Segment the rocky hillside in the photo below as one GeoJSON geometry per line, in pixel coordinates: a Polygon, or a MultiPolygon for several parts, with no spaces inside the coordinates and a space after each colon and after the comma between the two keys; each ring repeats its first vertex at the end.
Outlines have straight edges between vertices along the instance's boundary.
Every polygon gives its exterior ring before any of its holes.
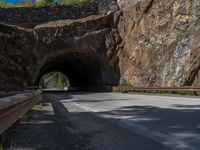
{"type": "Polygon", "coordinates": [[[86,17],[92,15],[96,15],[100,13],[105,14],[109,11],[114,11],[118,9],[117,2],[114,0],[88,0],[84,3],[71,5],[55,5],[49,6],[33,7],[29,7],[9,8],[0,8],[0,22],[3,23],[9,24],[16,25],[28,28],[32,28],[37,25],[40,24],[51,21],[69,19],[77,19],[86,17]]]}
{"type": "Polygon", "coordinates": [[[121,84],[130,84],[134,86],[161,86],[165,87],[176,86],[200,86],[200,0],[117,0],[88,0],[87,3],[78,5],[64,6],[55,6],[41,7],[0,9],[0,90],[11,90],[22,89],[37,84],[42,75],[51,71],[57,70],[65,73],[73,86],[89,86],[93,85],[98,86],[107,86],[121,84]]]}
{"type": "Polygon", "coordinates": [[[135,86],[192,86],[190,85],[200,86],[200,1],[198,0],[148,0],[117,0],[121,10],[115,13],[115,24],[122,41],[116,49],[119,60],[119,65],[121,76],[121,83],[126,82],[135,86]]]}
{"type": "Polygon", "coordinates": [[[4,13],[8,16],[1,20],[0,21],[0,91],[9,90],[21,90],[31,86],[38,85],[40,78],[45,74],[51,71],[59,71],[67,75],[71,86],[80,86],[103,85],[112,84],[114,79],[106,55],[105,40],[105,36],[112,28],[112,12],[118,9],[116,2],[112,3],[112,1],[97,1],[93,2],[87,1],[89,2],[80,5],[39,7],[21,8],[16,8],[0,9],[0,17],[1,19],[4,13]],[[81,8],[88,8],[88,6],[95,9],[86,9],[88,13],[86,13],[85,9],[78,9],[81,8]],[[24,14],[27,14],[26,18],[23,17],[24,14]]]}

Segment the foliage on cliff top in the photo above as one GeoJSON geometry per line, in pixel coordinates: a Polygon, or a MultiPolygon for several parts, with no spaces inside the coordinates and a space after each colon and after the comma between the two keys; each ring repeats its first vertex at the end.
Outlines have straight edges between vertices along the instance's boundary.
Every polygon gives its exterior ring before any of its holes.
{"type": "Polygon", "coordinates": [[[8,3],[3,0],[0,0],[0,8],[13,8],[11,7],[15,8],[28,7],[35,7],[46,6],[59,5],[63,5],[78,4],[86,2],[86,0],[65,0],[62,2],[57,2],[49,0],[42,0],[35,2],[21,2],[13,4],[14,3],[8,3]]]}

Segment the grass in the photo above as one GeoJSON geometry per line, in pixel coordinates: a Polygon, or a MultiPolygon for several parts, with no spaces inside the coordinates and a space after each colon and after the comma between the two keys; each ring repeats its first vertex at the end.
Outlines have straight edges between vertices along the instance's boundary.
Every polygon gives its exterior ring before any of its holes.
{"type": "Polygon", "coordinates": [[[127,82],[123,82],[118,85],[120,86],[130,86],[132,85],[127,82]]]}
{"type": "MultiPolygon", "coordinates": [[[[20,118],[20,122],[24,123],[27,122],[28,122],[32,119],[33,115],[33,111],[31,111],[34,110],[41,110],[42,108],[42,104],[40,103],[38,104],[36,104],[32,109],[32,110],[28,111],[28,112],[24,114],[22,118],[20,118]]],[[[0,150],[1,150],[1,149],[0,148],[0,150]]]]}
{"type": "Polygon", "coordinates": [[[24,115],[20,120],[20,122],[29,122],[33,115],[31,110],[29,111],[25,114],[24,115]]]}
{"type": "MultiPolygon", "coordinates": [[[[10,130],[6,131],[9,136],[5,138],[8,138],[9,142],[9,148],[10,150],[14,150],[14,148],[16,145],[16,128],[19,126],[17,126],[18,125],[17,123],[15,124],[8,129],[10,130]]],[[[20,123],[26,123],[28,122],[32,119],[33,115],[33,111],[32,110],[37,110],[42,109],[42,104],[40,103],[38,104],[37,104],[32,108],[33,109],[29,111],[23,115],[24,116],[20,119],[20,123]]],[[[6,144],[3,142],[5,142],[3,136],[6,136],[4,135],[0,135],[0,150],[4,150],[3,146],[5,146],[2,144],[6,144]]]]}
{"type": "Polygon", "coordinates": [[[69,4],[78,4],[86,2],[86,0],[69,0],[69,4]]]}
{"type": "Polygon", "coordinates": [[[63,2],[50,2],[43,0],[39,2],[21,2],[13,4],[11,3],[7,3],[3,1],[0,0],[0,8],[14,8],[29,7],[38,7],[45,6],[60,5],[67,5],[74,4],[78,4],[86,2],[86,0],[67,0],[63,2]]]}
{"type": "Polygon", "coordinates": [[[0,150],[3,150],[3,145],[0,141],[0,150]]]}
{"type": "Polygon", "coordinates": [[[43,108],[41,103],[37,104],[31,109],[36,110],[41,110],[43,108]]]}

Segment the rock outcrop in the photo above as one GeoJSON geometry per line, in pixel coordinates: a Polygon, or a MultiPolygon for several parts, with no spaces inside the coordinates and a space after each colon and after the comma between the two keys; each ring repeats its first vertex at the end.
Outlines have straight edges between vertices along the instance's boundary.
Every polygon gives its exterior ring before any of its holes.
{"type": "Polygon", "coordinates": [[[36,7],[32,7],[12,8],[0,8],[0,22],[6,23],[9,24],[16,25],[28,28],[32,28],[37,25],[43,23],[51,21],[67,19],[77,19],[86,17],[91,15],[104,14],[105,14],[110,11],[112,12],[117,10],[118,8],[117,2],[114,0],[87,0],[87,2],[86,3],[71,5],[57,5],[36,7]]]}
{"type": "MultiPolygon", "coordinates": [[[[50,71],[59,71],[67,75],[70,81],[70,86],[100,86],[111,85],[114,81],[107,57],[106,58],[105,37],[111,29],[112,23],[112,14],[108,9],[108,4],[103,10],[104,6],[102,3],[94,3],[98,9],[94,11],[88,11],[91,13],[80,13],[81,10],[75,12],[78,14],[73,14],[75,17],[69,15],[63,16],[57,15],[57,19],[53,16],[53,20],[49,22],[47,18],[40,16],[40,20],[37,22],[33,21],[35,18],[31,16],[39,17],[39,14],[45,10],[48,13],[47,16],[58,11],[49,7],[50,11],[48,12],[46,7],[34,8],[13,9],[12,11],[27,11],[26,9],[31,10],[31,14],[29,19],[25,18],[20,18],[23,16],[17,16],[21,19],[25,19],[21,22],[18,22],[16,18],[10,22],[8,16],[7,20],[3,19],[0,25],[0,90],[20,90],[39,83],[40,78],[46,73],[50,71]],[[32,10],[39,9],[39,13],[32,10]],[[69,19],[65,19],[65,17],[72,17],[69,19]]],[[[66,6],[65,10],[67,13],[69,8],[80,7],[88,7],[88,3],[84,6],[84,4],[72,6],[66,6]]],[[[55,6],[58,7],[65,7],[63,6],[55,6]]],[[[114,4],[112,2],[110,6],[114,4]]],[[[15,16],[11,16],[12,19],[15,16]]]]}
{"type": "Polygon", "coordinates": [[[39,83],[40,78],[45,74],[51,71],[59,71],[67,75],[71,86],[93,86],[116,85],[120,82],[137,86],[161,86],[165,87],[176,86],[200,86],[200,0],[161,0],[93,0],[89,0],[86,4],[67,6],[59,6],[32,8],[20,8],[0,9],[0,90],[20,90],[39,83]],[[26,18],[22,16],[27,12],[26,18]]]}
{"type": "Polygon", "coordinates": [[[115,13],[115,24],[121,38],[122,38],[121,47],[117,49],[119,58],[119,66],[121,74],[121,82],[126,82],[135,86],[161,86],[165,87],[176,86],[199,86],[200,74],[200,0],[173,0],[175,1],[167,0],[117,0],[121,10],[115,13]]]}

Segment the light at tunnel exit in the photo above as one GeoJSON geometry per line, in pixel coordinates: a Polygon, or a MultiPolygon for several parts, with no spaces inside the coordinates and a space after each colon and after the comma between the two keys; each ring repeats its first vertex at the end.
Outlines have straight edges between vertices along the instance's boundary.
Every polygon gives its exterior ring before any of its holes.
{"type": "Polygon", "coordinates": [[[44,74],[41,78],[39,84],[40,89],[58,89],[67,90],[69,86],[69,82],[67,76],[63,74],[60,72],[51,72],[44,74]]]}

